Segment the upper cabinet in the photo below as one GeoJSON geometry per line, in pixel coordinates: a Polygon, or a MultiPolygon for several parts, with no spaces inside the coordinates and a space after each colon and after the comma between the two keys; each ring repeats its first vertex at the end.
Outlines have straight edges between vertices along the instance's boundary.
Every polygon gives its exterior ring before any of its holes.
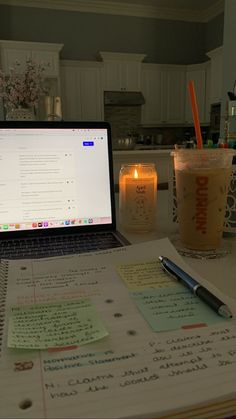
{"type": "Polygon", "coordinates": [[[140,91],[141,87],[141,63],[146,56],[143,54],[130,54],[122,53],[100,52],[100,54],[103,60],[103,90],[110,91],[140,91]]]}
{"type": "Polygon", "coordinates": [[[143,125],[147,124],[153,125],[162,123],[162,73],[159,65],[155,64],[142,64],[141,90],[145,99],[145,103],[141,109],[141,122],[143,125]]]}
{"type": "Polygon", "coordinates": [[[31,59],[35,62],[44,66],[44,73],[45,77],[59,77],[59,53],[63,46],[63,44],[39,43],[35,42],[8,41],[2,40],[0,43],[0,53],[1,67],[3,71],[7,74],[9,73],[11,68],[15,66],[16,62],[18,62],[18,71],[22,73],[25,69],[26,63],[27,60],[31,59]]]}
{"type": "Polygon", "coordinates": [[[222,96],[222,87],[223,65],[223,47],[220,47],[206,53],[209,58],[210,56],[211,64],[211,71],[210,69],[211,74],[210,79],[211,77],[210,88],[210,103],[216,103],[221,102],[222,96]]]}
{"type": "Polygon", "coordinates": [[[199,111],[200,122],[203,124],[209,124],[210,120],[210,61],[204,63],[195,65],[172,65],[142,64],[142,70],[141,89],[145,99],[145,103],[142,107],[142,112],[141,123],[146,126],[151,125],[167,125],[165,124],[178,125],[193,124],[192,113],[188,89],[188,82],[192,80],[194,81],[199,111]]]}
{"type": "Polygon", "coordinates": [[[142,108],[142,117],[141,121],[143,125],[177,124],[184,123],[185,95],[185,66],[176,66],[152,64],[142,64],[142,79],[141,88],[145,99],[145,103],[142,108]]]}
{"type": "Polygon", "coordinates": [[[162,104],[163,108],[162,110],[163,118],[163,123],[178,124],[184,122],[185,100],[185,66],[175,65],[171,66],[162,66],[162,85],[163,89],[162,94],[162,104]]]}
{"type": "Polygon", "coordinates": [[[61,83],[63,114],[63,119],[68,120],[103,120],[103,104],[101,68],[101,63],[81,61],[65,61],[61,61],[61,83]]]}
{"type": "Polygon", "coordinates": [[[0,67],[7,75],[17,62],[19,73],[25,71],[27,59],[31,59],[35,62],[44,65],[45,84],[50,96],[62,96],[62,107],[63,119],[71,120],[75,119],[82,120],[102,120],[104,116],[104,91],[123,91],[143,92],[145,103],[141,108],[141,124],[146,126],[181,125],[193,124],[192,112],[189,99],[188,84],[190,80],[194,80],[201,124],[210,124],[210,107],[212,103],[217,103],[221,101],[222,79],[222,47],[216,49],[207,53],[210,58],[207,62],[194,65],[173,65],[142,63],[146,55],[142,54],[105,52],[100,52],[102,61],[84,61],[60,60],[59,55],[63,45],[59,44],[0,40],[0,67]]]}
{"type": "Polygon", "coordinates": [[[188,123],[193,123],[192,111],[191,106],[188,88],[188,82],[193,79],[196,93],[196,98],[198,106],[199,114],[199,118],[201,123],[210,123],[210,114],[209,91],[209,72],[210,66],[209,62],[200,64],[192,65],[187,65],[186,78],[186,89],[185,112],[185,121],[188,125],[188,123]]]}

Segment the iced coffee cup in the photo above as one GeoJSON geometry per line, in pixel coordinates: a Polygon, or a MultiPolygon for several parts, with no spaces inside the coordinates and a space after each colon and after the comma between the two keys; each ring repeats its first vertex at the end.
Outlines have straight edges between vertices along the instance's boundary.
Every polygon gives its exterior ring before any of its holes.
{"type": "Polygon", "coordinates": [[[229,149],[178,149],[173,152],[176,181],[177,206],[180,240],[185,248],[200,251],[206,251],[216,249],[220,247],[222,238],[227,196],[233,157],[235,150],[229,149]]]}

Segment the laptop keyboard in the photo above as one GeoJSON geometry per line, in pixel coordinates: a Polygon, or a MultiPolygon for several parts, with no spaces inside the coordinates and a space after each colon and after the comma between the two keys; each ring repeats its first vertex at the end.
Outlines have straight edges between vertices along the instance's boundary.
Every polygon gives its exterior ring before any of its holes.
{"type": "Polygon", "coordinates": [[[101,250],[105,250],[110,248],[121,247],[122,245],[112,232],[100,232],[98,233],[94,233],[75,235],[48,236],[36,238],[31,238],[8,240],[4,240],[0,242],[0,258],[10,259],[37,258],[56,256],[78,253],[82,253],[101,250]]]}

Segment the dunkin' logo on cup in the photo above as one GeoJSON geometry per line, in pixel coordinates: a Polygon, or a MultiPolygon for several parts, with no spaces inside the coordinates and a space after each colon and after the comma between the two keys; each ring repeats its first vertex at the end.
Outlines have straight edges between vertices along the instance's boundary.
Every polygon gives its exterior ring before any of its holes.
{"type": "Polygon", "coordinates": [[[205,234],[207,230],[207,217],[208,195],[208,177],[206,176],[197,176],[196,179],[196,230],[201,232],[201,233],[205,234]]]}

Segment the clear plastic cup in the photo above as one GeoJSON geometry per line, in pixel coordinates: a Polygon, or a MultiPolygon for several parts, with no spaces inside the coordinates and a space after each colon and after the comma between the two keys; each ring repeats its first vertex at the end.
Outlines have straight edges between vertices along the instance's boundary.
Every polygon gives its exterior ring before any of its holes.
{"type": "Polygon", "coordinates": [[[180,240],[185,248],[200,251],[207,251],[219,248],[221,244],[226,206],[227,194],[229,185],[233,156],[236,152],[231,149],[176,149],[172,154],[174,157],[174,164],[176,180],[177,208],[179,227],[180,240]]]}

